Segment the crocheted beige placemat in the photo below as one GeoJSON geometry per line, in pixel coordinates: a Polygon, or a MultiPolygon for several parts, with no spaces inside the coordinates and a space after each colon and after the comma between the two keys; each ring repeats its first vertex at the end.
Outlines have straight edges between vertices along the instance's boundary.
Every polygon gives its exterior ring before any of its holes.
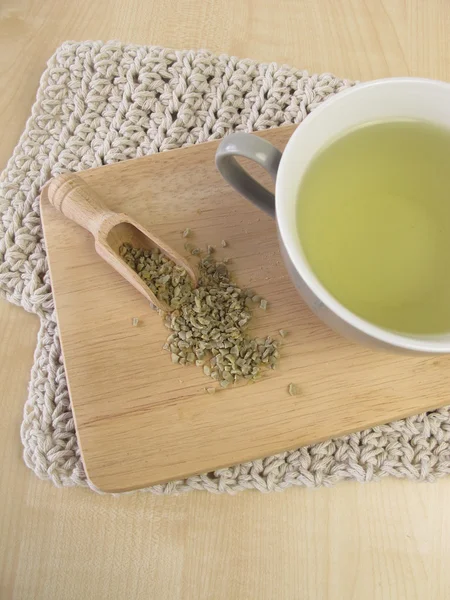
{"type": "MultiPolygon", "coordinates": [[[[293,68],[210,54],[204,51],[175,51],[163,48],[95,42],[67,42],[56,51],[42,77],[32,115],[0,181],[0,293],[10,301],[40,316],[41,323],[21,432],[26,463],[39,477],[50,480],[57,486],[88,485],[78,447],[63,363],[39,214],[39,191],[51,176],[68,171],[76,171],[219,138],[232,131],[252,131],[299,122],[322,101],[352,84],[328,74],[314,75],[293,68]]],[[[446,408],[305,448],[151,488],[154,493],[171,493],[196,489],[218,492],[235,492],[251,488],[262,491],[281,490],[292,485],[316,486],[332,484],[344,479],[366,481],[389,475],[429,480],[450,472],[450,411],[446,408]]]]}

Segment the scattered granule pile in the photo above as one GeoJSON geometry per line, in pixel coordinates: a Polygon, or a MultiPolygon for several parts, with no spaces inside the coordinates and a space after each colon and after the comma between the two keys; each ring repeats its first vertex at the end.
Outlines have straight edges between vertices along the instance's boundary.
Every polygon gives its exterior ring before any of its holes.
{"type": "Polygon", "coordinates": [[[247,332],[248,324],[252,315],[252,307],[260,305],[260,297],[249,290],[244,290],[232,282],[226,265],[212,258],[210,254],[200,260],[198,267],[199,276],[197,288],[193,288],[190,277],[183,268],[176,265],[157,249],[149,250],[137,249],[125,243],[120,249],[120,254],[130,267],[137,272],[156,296],[170,307],[170,314],[163,313],[164,323],[171,332],[163,348],[170,353],[173,362],[181,365],[192,364],[202,368],[205,374],[218,382],[222,388],[241,381],[253,381],[259,378],[263,369],[274,368],[279,356],[278,343],[269,336],[262,338],[251,338],[247,332]]]}

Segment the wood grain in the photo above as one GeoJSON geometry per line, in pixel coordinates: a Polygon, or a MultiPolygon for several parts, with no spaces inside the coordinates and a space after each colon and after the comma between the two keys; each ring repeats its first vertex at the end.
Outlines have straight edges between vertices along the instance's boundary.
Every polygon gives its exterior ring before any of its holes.
{"type": "MultiPolygon", "coordinates": [[[[142,493],[113,499],[78,489],[58,490],[32,476],[21,460],[19,429],[38,325],[36,318],[4,302],[0,302],[0,404],[2,415],[0,435],[0,594],[1,598],[47,600],[147,598],[170,599],[309,599],[447,599],[450,579],[446,561],[450,537],[450,478],[431,486],[390,479],[374,485],[345,484],[332,489],[309,490],[297,489],[280,494],[245,493],[233,498],[195,493],[177,498],[162,498],[142,493]]],[[[276,2],[272,0],[187,1],[126,0],[72,3],[68,0],[4,0],[0,5],[0,120],[2,135],[0,166],[5,164],[24,127],[45,62],[58,44],[67,39],[119,39],[139,43],[157,43],[175,47],[199,47],[264,60],[272,60],[359,79],[408,74],[450,80],[450,6],[447,0],[423,0],[396,0],[376,2],[317,0],[276,2]]]]}
{"type": "Polygon", "coordinates": [[[119,251],[122,244],[130,244],[134,247],[147,249],[158,248],[176,264],[184,268],[190,276],[194,286],[197,286],[197,276],[189,262],[162,240],[158,238],[150,231],[143,228],[141,224],[131,218],[123,212],[118,213],[110,210],[104,206],[100,197],[94,191],[82,178],[75,174],[67,173],[52,179],[42,192],[46,199],[67,218],[92,233],[94,246],[98,255],[112,267],[154,306],[163,311],[169,311],[168,305],[157,297],[129,265],[121,257],[119,251]]]}
{"type": "MultiPolygon", "coordinates": [[[[217,172],[214,160],[218,141],[86,171],[78,175],[109,211],[128,214],[179,253],[185,253],[182,232],[188,225],[193,231],[192,243],[201,248],[227,240],[228,248],[217,250],[216,256],[232,258],[232,268],[240,285],[260,293],[269,303],[268,311],[254,310],[255,334],[277,336],[280,328],[290,332],[282,347],[279,368],[252,386],[225,389],[211,396],[203,388],[211,383],[197,367],[174,365],[162,348],[167,332],[158,316],[151,311],[147,301],[97,256],[91,235],[53,209],[48,203],[46,189],[41,200],[41,211],[67,375],[81,449],[89,478],[100,490],[114,492],[130,490],[258,458],[420,412],[448,402],[450,383],[450,357],[417,357],[370,350],[337,335],[320,322],[299,298],[282,264],[274,221],[236,194],[217,172]],[[292,381],[300,388],[299,396],[289,396],[288,387],[292,381]],[[133,316],[140,318],[140,327],[131,327],[133,316]]],[[[258,134],[282,149],[296,127],[290,126],[258,134]]]]}

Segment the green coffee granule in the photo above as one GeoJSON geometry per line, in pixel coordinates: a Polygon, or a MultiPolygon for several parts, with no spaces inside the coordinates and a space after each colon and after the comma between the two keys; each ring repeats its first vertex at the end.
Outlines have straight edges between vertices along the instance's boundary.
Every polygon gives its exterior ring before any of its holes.
{"type": "Polygon", "coordinates": [[[290,383],[288,386],[288,391],[289,395],[294,396],[299,394],[300,392],[300,391],[297,385],[293,383],[290,383]]]}

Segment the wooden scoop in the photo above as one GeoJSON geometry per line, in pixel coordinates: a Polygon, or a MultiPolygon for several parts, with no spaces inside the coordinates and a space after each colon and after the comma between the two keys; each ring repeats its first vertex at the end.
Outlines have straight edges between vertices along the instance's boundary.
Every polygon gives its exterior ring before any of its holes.
{"type": "Polygon", "coordinates": [[[150,289],[134,270],[123,260],[119,253],[119,249],[123,243],[128,243],[137,248],[142,248],[150,250],[156,247],[176,264],[184,268],[196,287],[197,277],[192,268],[184,258],[126,214],[113,212],[103,205],[99,196],[77,175],[69,173],[52,178],[48,186],[48,199],[52,205],[68,218],[90,231],[94,238],[97,253],[154,305],[164,311],[168,311],[169,307],[157,298],[150,289]]]}

